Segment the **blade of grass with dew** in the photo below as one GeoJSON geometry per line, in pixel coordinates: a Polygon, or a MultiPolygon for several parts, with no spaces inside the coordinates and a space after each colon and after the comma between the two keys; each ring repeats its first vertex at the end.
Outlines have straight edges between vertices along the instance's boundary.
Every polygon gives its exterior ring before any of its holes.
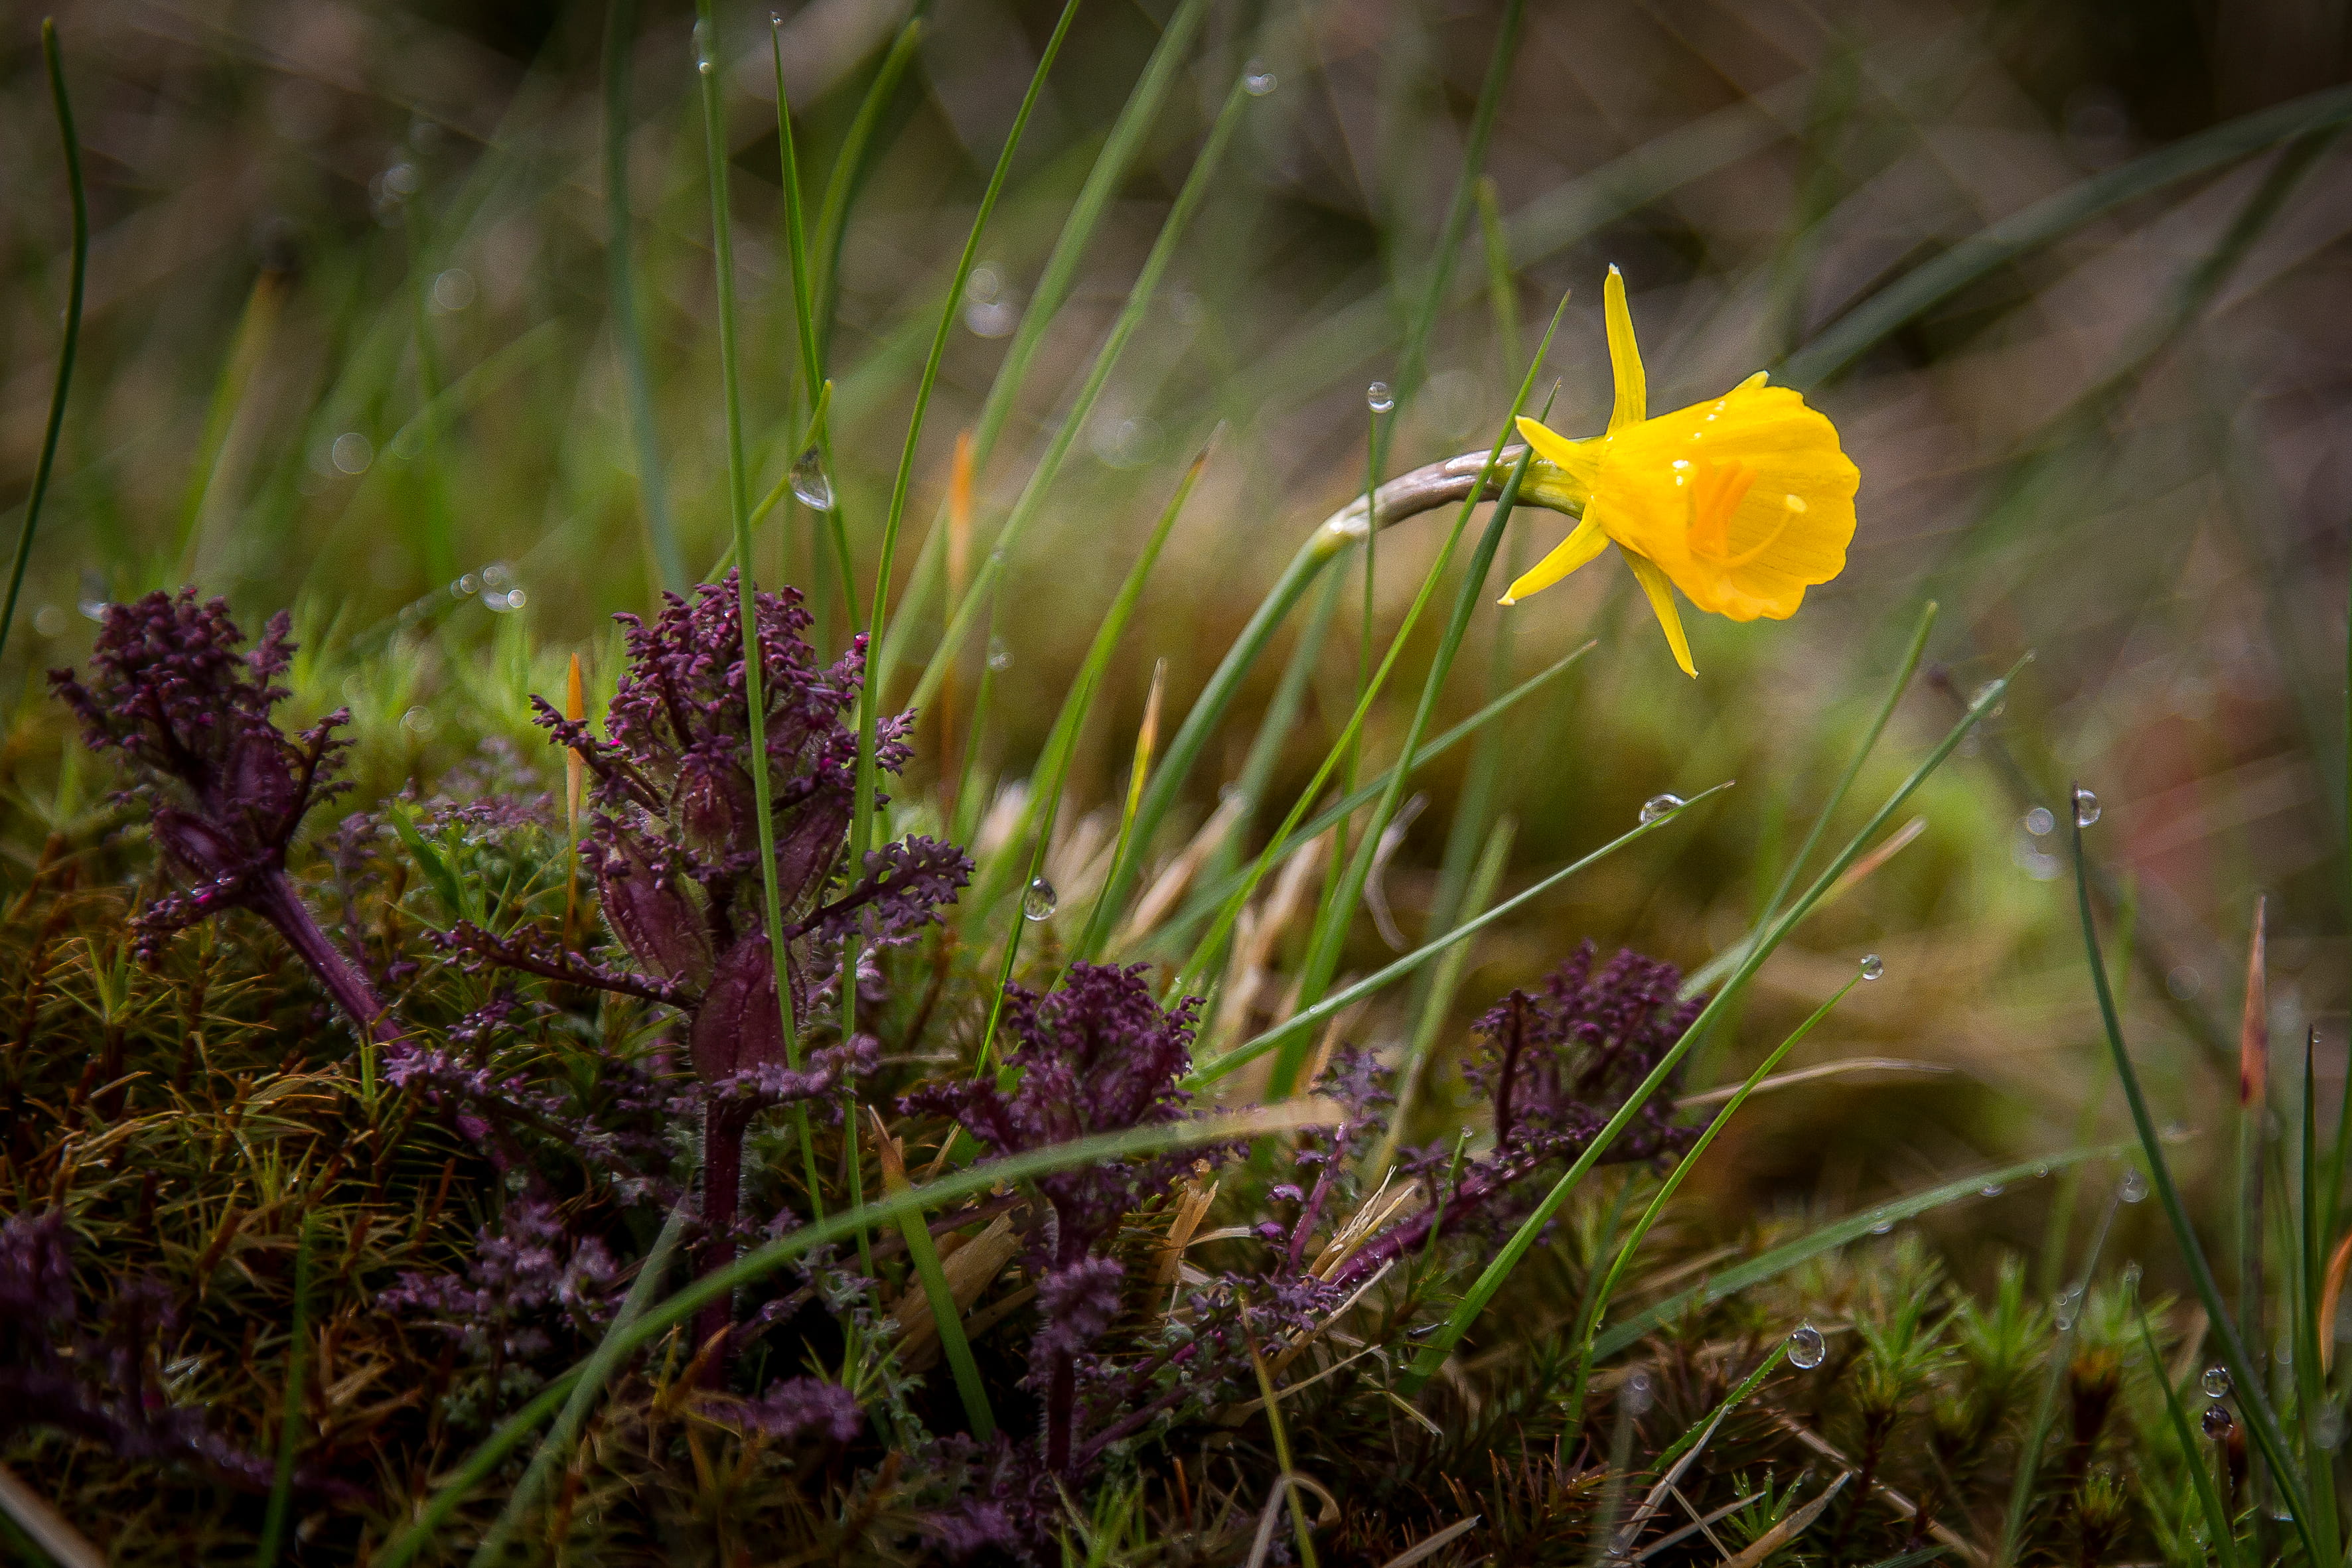
{"type": "MultiPolygon", "coordinates": [[[[1433,977],[1416,1012],[1416,1025],[1396,1074],[1396,1098],[1381,1141],[1363,1170],[1375,1178],[1387,1174],[1419,1098],[1430,1055],[1451,1009],[1470,949],[1468,944],[1450,946],[1430,974],[1433,977]]],[[[1475,914],[1485,911],[1507,863],[1517,828],[1515,820],[1506,816],[1492,828],[1457,908],[1475,914]]]]}
{"type": "Polygon", "coordinates": [[[1684,806],[1642,824],[1542,879],[1521,893],[1389,965],[1220,1056],[1215,1061],[1195,1069],[1181,1086],[1194,1090],[1226,1076],[1243,1065],[1328,1022],[1330,1018],[1411,974],[1448,949],[1544,895],[1558,885],[1679,817],[1684,812],[1732,787],[1728,781],[1695,794],[1684,806]]]}
{"type": "MultiPolygon", "coordinates": [[[[1055,1171],[1102,1162],[1152,1155],[1335,1124],[1345,1117],[1344,1108],[1326,1101],[1306,1100],[1108,1134],[983,1162],[817,1221],[750,1250],[729,1265],[695,1280],[630,1323],[609,1326],[598,1351],[609,1344],[616,1362],[689,1322],[701,1308],[740,1287],[755,1282],[814,1249],[845,1239],[859,1228],[895,1224],[902,1215],[920,1212],[1055,1171]]],[[[419,1554],[474,1489],[488,1480],[523,1441],[557,1410],[584,1374],[577,1367],[560,1375],[447,1472],[448,1478],[372,1559],[374,1568],[403,1568],[419,1554]]]]}
{"type": "Polygon", "coordinates": [[[1694,1424],[1653,1461],[1652,1468],[1662,1470],[1671,1466],[1711,1427],[1744,1402],[1786,1358],[1788,1347],[1785,1338],[1772,1349],[1745,1378],[1731,1390],[1706,1419],[1694,1424]]]}
{"type": "Polygon", "coordinates": [[[634,237],[627,149],[636,0],[608,0],[603,44],[604,173],[608,233],[605,248],[608,307],[636,472],[636,486],[646,540],[659,587],[682,594],[688,592],[688,568],[668,507],[633,263],[634,237]]]}
{"type": "Polygon", "coordinates": [[[1778,379],[1802,391],[1832,377],[1909,321],[1988,274],[2131,201],[2179,182],[2316,131],[2352,123],[2352,89],[2336,88],[2241,117],[2088,178],[1973,235],[1862,302],[1783,362],[1778,379]]]}
{"type": "Polygon", "coordinates": [[[1684,982],[1680,994],[1689,998],[1709,988],[1742,959],[1747,950],[1773,922],[1804,865],[1816,850],[1828,825],[1843,802],[1881,737],[1916,674],[1940,606],[1931,600],[1923,606],[1910,643],[1886,695],[1849,764],[1823,804],[1801,848],[1789,862],[1747,936],[1712,957],[1684,982]]]}
{"type": "Polygon", "coordinates": [[[930,699],[956,647],[961,646],[982,606],[989,602],[1013,548],[1040,508],[1080,430],[1084,428],[1128,343],[1144,321],[1158,287],[1190,223],[1216,183],[1214,175],[1248,106],[1255,100],[1241,81],[1233,86],[1129,291],[1124,307],[1097,351],[1090,369],[959,603],[950,612],[946,632],[916,686],[910,701],[918,709],[930,699]]]}
{"type": "MultiPolygon", "coordinates": [[[[765,736],[765,646],[759,627],[744,455],[727,151],[722,129],[713,0],[697,0],[696,51],[718,285],[719,332],[725,422],[728,497],[736,556],[739,617],[743,648],[742,663],[750,757],[764,915],[782,1040],[790,1068],[799,1071],[800,1044],[786,950],[776,861],[772,770],[765,736]]],[[[792,1109],[809,1206],[820,1219],[824,1215],[824,1199],[805,1103],[796,1101],[792,1109]]],[[[845,950],[845,972],[854,972],[854,956],[845,950]]]]}
{"type": "MultiPolygon", "coordinates": [[[[1174,524],[1203,470],[1209,455],[1205,448],[1191,464],[1114,599],[1050,733],[1037,775],[1045,783],[1030,792],[1010,844],[1016,846],[1034,831],[1034,842],[1022,894],[1040,880],[1076,743],[1104,676],[1174,524]]],[[[975,1075],[988,1071],[992,1061],[992,1043],[1027,921],[1025,907],[1016,904],[990,1002],[988,1019],[974,1068],[975,1075]]],[[[981,910],[993,908],[1005,892],[1000,880],[973,901],[981,910]]],[[[1000,855],[998,864],[1012,864],[1012,854],[1000,855]]]]}
{"type": "MultiPolygon", "coordinates": [[[[1533,455],[1531,451],[1519,460],[1496,503],[1460,584],[1451,615],[1433,656],[1400,751],[1400,757],[1412,757],[1428,727],[1491,570],[1533,455]]],[[[1394,768],[1332,898],[1318,916],[1302,968],[1300,1001],[1307,1007],[1320,1000],[1335,974],[1379,844],[1402,800],[1406,772],[1394,768]]],[[[1270,1088],[1277,1098],[1288,1092],[1302,1060],[1295,1050],[1277,1059],[1270,1088]]],[[[1453,543],[1451,538],[1432,575],[1443,570],[1453,543]]],[[[1463,523],[1475,507],[1475,495],[1463,507],[1463,523]]]]}
{"type": "MultiPolygon", "coordinates": [[[[1633,1091],[1481,1274],[1442,1329],[1429,1339],[1402,1378],[1399,1391],[1408,1398],[1424,1385],[1500,1288],[1587,1172],[1721,1014],[1729,1008],[1748,980],[1894,814],[2008,689],[2023,665],[2024,661],[1981,690],[1965,716],[1917,767],[1780,921],[1756,943],[1724,988],[1709,999],[1696,1019],[1633,1091]]],[[[1680,815],[1685,805],[1661,821],[1680,815]]]]}
{"type": "MultiPolygon", "coordinates": [[[[1031,118],[1083,0],[1067,0],[1033,74],[966,237],[920,372],[886,515],[864,626],[868,651],[886,640],[889,617],[888,598],[899,528],[903,521],[925,418],[949,338],[959,315],[978,249],[1031,118]]],[[[870,668],[857,706],[858,735],[850,831],[849,865],[860,866],[873,841],[877,782],[876,747],[882,682],[870,668]]],[[[844,1040],[854,1038],[857,987],[841,986],[841,1032],[844,1040]]],[[[843,944],[844,974],[855,973],[858,946],[854,937],[843,944]]]]}
{"type": "Polygon", "coordinates": [[[2164,1359],[2156,1343],[2143,1306],[2134,1300],[2135,1315],[2149,1360],[2152,1375],[2164,1394],[2168,1426],[2179,1448],[2208,1527],[2219,1568],[2238,1568],[2237,1542],[2232,1524],[2179,1402],[2164,1359]]]}
{"type": "MultiPolygon", "coordinates": [[[[920,1209],[911,1207],[898,1215],[899,1228],[931,1312],[942,1355],[948,1362],[973,1439],[987,1443],[996,1432],[995,1419],[963,1326],[961,1310],[944,1273],[938,1251],[920,1209]]],[[[898,1198],[912,1191],[900,1152],[878,1110],[868,1106],[881,1166],[884,1197],[898,1198]]]]}
{"type": "Polygon", "coordinates": [[[256,1568],[274,1568],[281,1553],[291,1505],[296,1457],[305,1422],[304,1395],[317,1224],[316,1208],[306,1208],[298,1235],[279,1439],[262,1532],[255,1556],[256,1568]]]}
{"type": "MultiPolygon", "coordinates": [[[[1219,953],[1248,899],[1273,867],[1275,849],[1297,827],[1349,751],[1434,593],[1500,459],[1513,428],[1512,420],[1523,410],[1569,301],[1564,294],[1474,483],[1464,497],[1449,532],[1425,574],[1413,601],[1394,632],[1381,664],[1360,694],[1355,708],[1307,786],[1298,792],[1290,811],[1233,896],[1223,904],[1212,928],[1176,982],[1177,991],[1198,983],[1205,969],[1203,956],[1219,953]]],[[[1506,497],[1513,502],[1532,457],[1532,449],[1523,452],[1503,490],[1506,497]]],[[[1377,511],[1367,507],[1363,527],[1367,535],[1376,530],[1377,511]]],[[[1402,773],[1397,772],[1387,788],[1397,789],[1402,773]]]]}
{"type": "Polygon", "coordinates": [[[684,1199],[672,1208],[643,1261],[608,1330],[581,1368],[546,1438],[539,1445],[524,1472],[471,1558],[471,1568],[488,1568],[499,1561],[505,1544],[529,1516],[557,1467],[566,1461],[597,1398],[622,1364],[623,1357],[614,1333],[635,1322],[654,1302],[687,1228],[690,1202],[684,1199]]]}
{"type": "Polygon", "coordinates": [[[1815,1258],[1944,1207],[1982,1195],[1982,1187],[2021,1181],[2085,1162],[2114,1159],[2132,1149],[2126,1142],[2068,1150],[1959,1178],[1869,1208],[1769,1249],[1712,1276],[1704,1282],[1648,1306],[1636,1315],[1595,1334],[1592,1345],[1596,1362],[1619,1354],[1692,1310],[1716,1304],[1815,1258]]]}
{"type": "MultiPolygon", "coordinates": [[[[814,315],[810,256],[791,108],[783,70],[781,16],[772,12],[772,45],[787,248],[796,332],[805,395],[811,400],[811,436],[788,455],[787,484],[810,450],[816,451],[828,492],[835,467],[830,427],[823,416],[828,394],[814,315]]],[[[846,616],[854,622],[856,614],[854,567],[837,492],[831,492],[822,508],[808,501],[820,538],[812,541],[812,555],[822,557],[825,542],[831,543],[846,616]]]]}
{"type": "MultiPolygon", "coordinates": [[[[1133,165],[1171,86],[1190,52],[1206,14],[1206,0],[1185,0],[1171,16],[1122,107],[1071,207],[984,400],[973,434],[972,463],[977,469],[987,463],[1026,382],[1045,335],[1071,295],[1087,247],[1133,165]]],[[[889,634],[877,643],[872,680],[880,692],[901,662],[907,635],[927,611],[944,568],[942,530],[935,526],[927,536],[899,614],[889,634]]]]}
{"type": "Polygon", "coordinates": [[[1738,1112],[1786,1056],[1817,1027],[1864,977],[1857,972],[1759,1062],[1688,1150],[1679,1159],[1622,1243],[1599,1286],[1591,1292],[1573,1340],[1579,1363],[1569,1400],[1569,1430],[1578,1429],[1591,1368],[1595,1364],[1594,1339],[1609,1304],[1638,1249],[1699,1159],[1738,1112]]]}
{"type": "Polygon", "coordinates": [[[76,357],[84,303],[89,243],[88,210],[76,132],[53,16],[43,20],[41,33],[44,62],[66,165],[71,213],[68,295],[59,359],[37,465],[15,551],[5,604],[0,604],[0,651],[5,649],[27,567],[40,513],[53,469],[76,357]]]}
{"type": "Polygon", "coordinates": [[[2097,938],[2091,904],[2087,863],[2079,813],[2070,810],[2078,910],[2085,949],[2105,1033],[2147,1166],[2196,1292],[2206,1310],[2249,1424],[2310,1561],[2324,1561],[2312,1534],[2312,1513],[2284,1434],[2260,1380],[2260,1372],[2231,1317],[2165,1155],[2159,1134],[2124,1039],[2097,938]]]}
{"type": "MultiPolygon", "coordinates": [[[[1436,758],[1474,735],[1484,732],[1491,722],[1575,665],[1597,648],[1598,643],[1590,641],[1495,699],[1455,726],[1417,748],[1409,764],[1414,769],[1436,758]]],[[[1388,786],[1391,769],[1373,778],[1287,833],[1274,840],[1276,864],[1297,849],[1319,837],[1339,821],[1368,803],[1388,786]]],[[[1245,881],[1247,871],[1234,871],[1197,893],[1164,929],[1181,935],[1219,909],[1245,881]]]]}

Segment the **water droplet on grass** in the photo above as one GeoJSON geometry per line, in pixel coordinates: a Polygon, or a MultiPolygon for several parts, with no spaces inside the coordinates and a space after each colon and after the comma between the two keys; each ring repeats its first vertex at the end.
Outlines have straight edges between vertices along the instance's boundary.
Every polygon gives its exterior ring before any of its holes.
{"type": "Polygon", "coordinates": [[[1819,1366],[1826,1356],[1826,1341],[1821,1332],[1807,1322],[1793,1330],[1788,1338],[1788,1361],[1801,1370],[1810,1370],[1819,1366]]]}
{"type": "Polygon", "coordinates": [[[1654,1402],[1654,1383],[1645,1372],[1635,1372],[1629,1376],[1622,1386],[1621,1396],[1622,1407],[1628,1416],[1637,1416],[1646,1412],[1654,1402]]]}
{"type": "Polygon", "coordinates": [[[2232,1378],[2226,1367],[2217,1364],[2207,1368],[2200,1379],[2200,1388],[2210,1398],[2218,1399],[2227,1396],[2232,1390],[2232,1378]]]}
{"type": "Polygon", "coordinates": [[[1998,1197],[2005,1192],[2005,1186],[2000,1183],[1988,1183],[1979,1187],[1980,1196],[1987,1197],[1998,1197]]]}
{"type": "Polygon", "coordinates": [[[1009,668],[1013,661],[1009,649],[1000,638],[992,638],[989,644],[986,659],[987,667],[992,671],[1002,672],[1009,668]]]}
{"type": "Polygon", "coordinates": [[[815,511],[829,512],[835,505],[835,494],[831,480],[824,468],[819,449],[813,444],[803,452],[792,466],[788,478],[793,494],[804,505],[815,511]]]}
{"type": "Polygon", "coordinates": [[[1885,972],[1884,959],[1875,953],[1865,955],[1862,959],[1859,967],[1861,977],[1865,981],[1874,981],[1882,977],[1885,972]]]}
{"type": "Polygon", "coordinates": [[[2234,1419],[2226,1406],[2217,1404],[2209,1406],[2202,1417],[2201,1426],[2205,1436],[2217,1441],[2226,1439],[2234,1427],[2234,1419]]]}
{"type": "Polygon", "coordinates": [[[2136,1204],[2145,1199],[2149,1190],[2148,1178],[2140,1171],[2134,1167],[2125,1173],[2118,1188],[2118,1196],[2125,1204],[2136,1204]]]}
{"type": "Polygon", "coordinates": [[[1639,821],[1644,824],[1655,821],[1684,806],[1686,801],[1673,793],[1661,793],[1645,801],[1639,812],[1639,821]]]}
{"type": "Polygon", "coordinates": [[[356,476],[364,472],[372,464],[373,457],[373,445],[366,435],[356,430],[340,434],[333,442],[330,450],[331,461],[335,468],[345,475],[356,476]]]}
{"type": "Polygon", "coordinates": [[[2062,1331],[2073,1328],[2079,1313],[2083,1297],[2080,1290],[2069,1289],[2061,1291],[2053,1301],[2053,1317],[2056,1326],[2062,1331]]]}
{"type": "MultiPolygon", "coordinates": [[[[1970,703],[1971,709],[1985,704],[2000,691],[2000,682],[1995,681],[1987,683],[1979,688],[1972,697],[1970,703]]],[[[1984,717],[1999,717],[2005,710],[2005,701],[1995,703],[1985,710],[1984,717]]]]}
{"type": "Polygon", "coordinates": [[[2088,789],[2078,788],[2074,791],[2074,809],[2075,824],[2079,827],[2088,827],[2098,821],[2101,814],[2101,806],[2095,793],[2088,789]]]}
{"type": "Polygon", "coordinates": [[[1043,921],[1051,917],[1057,908],[1058,897],[1056,891],[1051,883],[1041,876],[1032,880],[1024,891],[1023,907],[1024,917],[1032,921],[1043,921]]]}
{"type": "Polygon", "coordinates": [[[1246,65],[1243,86],[1251,96],[1263,97],[1274,91],[1278,82],[1276,73],[1262,60],[1253,59],[1246,65]]]}
{"type": "Polygon", "coordinates": [[[1368,386],[1366,397],[1367,405],[1373,413],[1386,413],[1395,407],[1395,395],[1390,384],[1383,381],[1373,381],[1368,386]]]}

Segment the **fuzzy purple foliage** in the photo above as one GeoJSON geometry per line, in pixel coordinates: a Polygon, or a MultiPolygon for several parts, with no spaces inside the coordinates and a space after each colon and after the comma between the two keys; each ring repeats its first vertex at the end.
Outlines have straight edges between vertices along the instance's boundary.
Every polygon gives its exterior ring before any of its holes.
{"type": "Polygon", "coordinates": [[[103,1314],[94,1325],[81,1322],[68,1232],[62,1210],[18,1215],[0,1224],[0,1439],[26,1427],[47,1427],[100,1445],[121,1459],[184,1463],[215,1480],[250,1490],[268,1486],[269,1467],[211,1434],[202,1409],[172,1404],[163,1386],[159,1364],[177,1329],[167,1293],[151,1282],[116,1279],[103,1314]]]}
{"type": "Polygon", "coordinates": [[[131,797],[145,808],[154,841],[184,890],[152,901],[134,920],[137,949],[151,962],[173,933],[232,908],[247,908],[270,922],[360,1028],[383,1031],[381,1006],[362,976],[320,931],[286,873],[288,849],[308,811],[347,788],[329,781],[347,742],[333,737],[349,715],[341,708],[290,738],[275,723],[273,711],[290,693],[277,683],[291,664],[290,618],[280,611],[251,650],[222,599],[199,603],[192,588],[173,596],[158,591],[131,603],[109,606],[93,650],[87,685],[68,669],[49,672],[52,689],[78,716],[89,747],[118,755],[132,774],[131,797]]]}
{"type": "Polygon", "coordinates": [[[865,1416],[853,1392],[841,1385],[812,1375],[778,1380],[744,1409],[740,1416],[745,1428],[782,1442],[825,1441],[844,1445],[855,1441],[864,1428],[865,1416]]]}
{"type": "Polygon", "coordinates": [[[494,1223],[478,1229],[474,1253],[462,1273],[430,1275],[410,1271],[378,1297],[382,1309],[415,1317],[456,1342],[468,1360],[502,1368],[527,1362],[554,1347],[551,1327],[567,1325],[575,1335],[585,1335],[608,1320],[615,1307],[615,1264],[602,1241],[593,1237],[573,1239],[554,1203],[528,1195],[510,1202],[494,1223]]]}

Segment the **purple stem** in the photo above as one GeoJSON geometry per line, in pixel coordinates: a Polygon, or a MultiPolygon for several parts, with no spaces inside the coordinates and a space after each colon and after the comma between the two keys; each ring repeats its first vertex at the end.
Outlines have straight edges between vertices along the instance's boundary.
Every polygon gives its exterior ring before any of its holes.
{"type": "MultiPolygon", "coordinates": [[[[739,1107],[714,1100],[706,1103],[703,1168],[703,1218],[709,1236],[702,1273],[708,1275],[732,1263],[736,1249],[732,1232],[739,1209],[743,1138],[750,1116],[739,1107]]],[[[696,1349],[729,1329],[733,1320],[732,1297],[718,1300],[704,1308],[696,1323],[696,1349]]],[[[707,1386],[722,1382],[730,1347],[723,1343],[704,1375],[707,1386]]]]}
{"type": "Polygon", "coordinates": [[[269,870],[255,873],[247,896],[248,905],[273,925],[365,1037],[380,1043],[394,1040],[398,1033],[368,979],[322,932],[284,871],[269,870]]]}

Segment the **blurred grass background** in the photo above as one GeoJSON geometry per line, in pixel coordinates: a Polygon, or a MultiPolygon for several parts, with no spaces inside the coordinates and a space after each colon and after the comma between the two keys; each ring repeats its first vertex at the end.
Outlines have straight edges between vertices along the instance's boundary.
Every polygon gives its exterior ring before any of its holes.
{"type": "MultiPolygon", "coordinates": [[[[1823,349],[1900,279],[2014,218],[2244,118],[2345,89],[2347,24],[2325,3],[1552,3],[1532,5],[1488,161],[1513,277],[1507,346],[1475,235],[1391,444],[1391,472],[1486,444],[1551,305],[1573,291],[1549,366],[1558,428],[1597,431],[1607,413],[1599,280],[1624,268],[1659,409],[1785,363],[1838,423],[1864,478],[1851,565],[1789,624],[1690,621],[1701,680],[1680,677],[1625,572],[1601,566],[1514,612],[1508,661],[1524,675],[1594,635],[1601,650],[1507,721],[1497,807],[1519,822],[1507,892],[1631,826],[1643,799],[1738,779],[1738,789],[1478,944],[1458,1007],[1465,1019],[1591,936],[1696,967],[1745,929],[1870,716],[1924,598],[1941,601],[1931,661],[1849,810],[1885,790],[1976,687],[2029,649],[2037,658],[1997,726],[1917,797],[1925,831],[1770,962],[1724,1064],[1770,1042],[1876,950],[1887,965],[1805,1048],[1810,1061],[1885,1055],[1957,1067],[1964,1077],[1805,1086],[1760,1100],[1698,1179],[1718,1204],[1852,1204],[2117,1126],[2053,836],[2032,831],[2078,779],[2105,806],[2095,834],[2130,940],[2133,1039],[2169,1112],[2220,1157],[2252,902],[2269,894],[2272,1027],[2282,1065],[2312,1026],[2331,1103],[2345,1073],[2344,610],[2352,494],[2352,157],[2326,132],[2202,166],[2023,248],[1845,359],[1823,349]]],[[[646,609],[663,580],[661,517],[692,579],[722,556],[728,528],[711,255],[687,6],[261,0],[92,0],[59,10],[94,208],[89,303],[59,468],[5,662],[7,849],[22,865],[94,789],[37,674],[82,659],[103,602],[190,580],[255,618],[290,604],[306,635],[301,705],[354,707],[363,797],[437,774],[499,733],[541,755],[524,705],[580,650],[606,690],[616,674],[611,612],[646,609]],[[657,442],[644,473],[611,302],[604,57],[626,50],[627,241],[657,442]]],[[[1156,659],[1180,714],[1300,538],[1363,485],[1369,381],[1395,377],[1502,7],[1481,0],[1216,4],[977,484],[977,559],[1077,387],[1235,75],[1272,78],[963,660],[940,705],[963,737],[982,660],[997,667],[980,752],[988,771],[1024,776],[1106,604],[1188,458],[1224,425],[1078,756],[1076,807],[1117,792],[1156,659]]],[[[979,195],[1058,6],[1010,0],[936,0],[882,124],[845,233],[832,343],[834,485],[858,570],[868,574],[921,353],[979,195]]],[[[924,438],[909,527],[927,528],[1070,204],[1171,8],[1159,0],[1097,0],[1081,10],[984,244],[924,438]]],[[[14,537],[40,440],[66,286],[66,197],[30,11],[0,23],[0,535],[14,537]]],[[[754,494],[786,476],[802,426],[764,9],[722,7],[754,494]]],[[[782,19],[804,188],[818,193],[908,10],[872,0],[814,0],[782,19]]],[[[1385,880],[1408,935],[1432,892],[1467,747],[1423,775],[1432,798],[1385,880]]],[[[1351,590],[1279,774],[1303,785],[1354,698],[1351,590]]],[[[1444,526],[1431,517],[1381,537],[1376,617],[1393,625],[1444,526]]],[[[2031,1246],[2049,1214],[2046,1186],[1951,1213],[1946,1232],[2031,1246]]],[[[811,513],[787,503],[762,528],[761,575],[820,585],[811,513]]],[[[1192,783],[1195,825],[1240,768],[1278,657],[1192,783]]],[[[1532,560],[1567,521],[1523,512],[1512,549],[1532,560]]],[[[901,699],[940,630],[936,600],[892,690],[901,699]]],[[[1454,677],[1448,722],[1486,690],[1477,657],[1454,677]]],[[[937,715],[908,788],[940,789],[937,715]]],[[[1380,708],[1370,754],[1385,761],[1411,708],[1380,708]]],[[[838,594],[818,591],[828,642],[846,636],[838,594]]],[[[1385,961],[1366,922],[1348,967],[1385,961]]]]}

